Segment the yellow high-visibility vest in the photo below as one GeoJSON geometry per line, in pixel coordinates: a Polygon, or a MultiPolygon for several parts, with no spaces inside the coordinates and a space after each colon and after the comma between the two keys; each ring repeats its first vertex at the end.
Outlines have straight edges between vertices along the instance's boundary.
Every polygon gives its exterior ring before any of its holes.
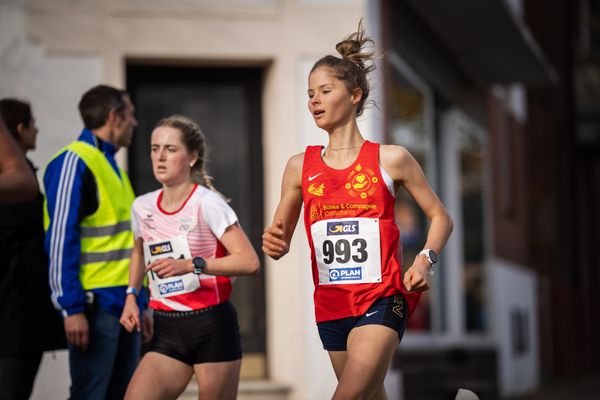
{"type": "MultiPolygon", "coordinates": [[[[90,170],[96,181],[98,201],[98,208],[93,214],[84,218],[80,224],[81,242],[80,268],[79,277],[84,290],[108,287],[128,285],[130,258],[134,240],[133,233],[131,229],[131,207],[135,197],[132,187],[126,172],[120,169],[120,178],[102,152],[94,146],[81,141],[75,141],[64,148],[55,155],[53,159],[66,151],[70,151],[78,155],[90,170]]],[[[50,223],[46,199],[44,209],[44,228],[47,232],[50,223]]]]}

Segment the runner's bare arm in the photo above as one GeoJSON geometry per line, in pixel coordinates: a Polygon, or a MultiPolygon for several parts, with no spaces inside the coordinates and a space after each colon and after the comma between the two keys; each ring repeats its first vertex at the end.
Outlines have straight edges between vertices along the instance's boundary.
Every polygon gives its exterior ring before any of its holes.
{"type": "Polygon", "coordinates": [[[265,254],[276,260],[280,258],[288,252],[293,233],[297,224],[302,204],[301,178],[304,153],[300,153],[290,158],[286,166],[282,180],[281,197],[273,219],[272,225],[265,228],[263,236],[263,244],[262,248],[265,254]]]}
{"type": "Polygon", "coordinates": [[[236,276],[256,274],[260,271],[260,261],[251,243],[243,229],[236,223],[227,228],[223,234],[219,239],[220,243],[226,248],[228,255],[221,257],[209,259],[206,260],[206,266],[203,272],[209,274],[227,276],[236,276]]]}
{"type": "MultiPolygon", "coordinates": [[[[382,165],[396,183],[404,187],[414,199],[431,222],[424,247],[433,250],[439,254],[444,246],[453,229],[453,222],[447,211],[428,183],[420,166],[413,156],[402,146],[386,145],[381,147],[380,153],[382,165]]],[[[426,290],[428,286],[425,278],[430,266],[425,257],[417,257],[405,275],[405,283],[408,290],[426,290]]]]}
{"type": "MultiPolygon", "coordinates": [[[[129,287],[134,287],[139,292],[141,289],[145,269],[143,251],[143,238],[139,238],[135,240],[130,263],[129,278],[129,287]]],[[[127,295],[125,305],[119,322],[125,327],[128,332],[141,329],[141,324],[139,318],[139,310],[136,299],[137,296],[127,295]]]]}

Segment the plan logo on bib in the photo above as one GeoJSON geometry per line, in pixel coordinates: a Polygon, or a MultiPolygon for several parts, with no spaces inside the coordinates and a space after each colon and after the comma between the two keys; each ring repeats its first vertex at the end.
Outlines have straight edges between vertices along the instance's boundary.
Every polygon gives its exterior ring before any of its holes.
{"type": "Polygon", "coordinates": [[[177,292],[184,290],[184,284],[182,280],[177,280],[175,281],[174,281],[158,284],[158,288],[161,295],[165,295],[170,293],[177,292]]]}
{"type": "Polygon", "coordinates": [[[359,197],[363,200],[377,191],[377,184],[379,181],[374,171],[370,168],[363,169],[359,163],[349,174],[347,177],[347,182],[344,187],[348,190],[348,194],[354,197],[359,197]]]}
{"type": "Polygon", "coordinates": [[[347,267],[345,268],[337,268],[329,270],[329,282],[350,281],[362,280],[362,267],[347,267]]]}

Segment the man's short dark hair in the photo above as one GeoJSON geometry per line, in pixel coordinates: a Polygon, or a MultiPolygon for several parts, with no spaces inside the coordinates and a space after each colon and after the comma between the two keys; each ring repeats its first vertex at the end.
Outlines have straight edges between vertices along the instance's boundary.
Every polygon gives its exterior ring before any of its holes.
{"type": "Polygon", "coordinates": [[[99,128],[105,124],[108,118],[110,111],[115,110],[120,114],[125,107],[124,96],[128,95],[127,91],[118,89],[105,85],[98,85],[87,91],[82,97],[79,103],[79,110],[85,127],[90,130],[99,128]]]}

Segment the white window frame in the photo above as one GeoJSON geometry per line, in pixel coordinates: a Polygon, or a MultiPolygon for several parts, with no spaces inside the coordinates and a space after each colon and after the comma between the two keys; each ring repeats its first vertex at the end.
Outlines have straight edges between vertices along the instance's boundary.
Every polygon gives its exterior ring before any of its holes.
{"type": "MultiPolygon", "coordinates": [[[[462,126],[468,124],[470,129],[481,141],[484,154],[488,155],[488,138],[485,130],[474,121],[456,108],[441,112],[439,122],[439,142],[437,148],[435,138],[435,111],[433,90],[402,58],[397,52],[389,50],[388,57],[390,67],[423,94],[425,104],[424,115],[425,137],[425,168],[429,184],[439,196],[453,218],[455,227],[436,268],[440,271],[431,281],[432,287],[431,300],[432,304],[431,331],[424,333],[406,331],[402,344],[403,348],[446,348],[459,344],[469,347],[491,346],[494,342],[490,333],[493,317],[491,313],[491,299],[487,289],[484,310],[488,323],[483,333],[468,333],[466,327],[466,318],[464,306],[464,280],[463,227],[460,186],[459,134],[462,126]],[[444,181],[444,191],[438,186],[440,181],[444,181]],[[438,279],[443,273],[444,279],[438,279]]],[[[489,285],[489,245],[491,238],[490,211],[490,189],[486,183],[490,181],[489,162],[484,162],[484,177],[483,220],[486,238],[484,246],[484,259],[483,263],[485,284],[489,285]]]]}
{"type": "MultiPolygon", "coordinates": [[[[424,101],[424,124],[425,142],[424,146],[425,162],[424,166],[429,184],[437,193],[439,191],[437,172],[437,160],[434,134],[435,130],[434,115],[435,117],[434,99],[433,92],[429,86],[402,58],[398,53],[393,50],[389,50],[387,54],[390,68],[403,77],[407,82],[413,86],[423,95],[424,101]]],[[[442,305],[445,303],[441,297],[444,292],[438,274],[431,277],[431,302],[433,306],[431,309],[431,330],[426,333],[406,331],[402,343],[402,347],[412,348],[424,346],[430,348],[433,338],[442,338],[445,336],[443,324],[442,305]]],[[[444,268],[445,261],[442,256],[436,268],[444,268]]]]}
{"type": "Polygon", "coordinates": [[[488,346],[493,345],[492,326],[493,322],[491,290],[490,271],[491,215],[491,209],[490,187],[486,182],[490,182],[489,143],[486,131],[456,107],[442,113],[440,117],[440,157],[442,176],[444,183],[444,194],[443,201],[454,222],[454,230],[444,250],[444,256],[446,272],[445,288],[447,295],[445,299],[447,322],[446,339],[455,345],[459,343],[463,346],[469,347],[488,346]],[[484,333],[468,333],[466,326],[466,317],[464,305],[465,290],[464,285],[463,217],[460,194],[460,182],[459,135],[465,125],[469,125],[467,129],[475,134],[480,141],[486,160],[483,165],[483,228],[485,236],[483,254],[484,252],[483,268],[484,284],[486,285],[484,311],[487,321],[484,333]]]}

